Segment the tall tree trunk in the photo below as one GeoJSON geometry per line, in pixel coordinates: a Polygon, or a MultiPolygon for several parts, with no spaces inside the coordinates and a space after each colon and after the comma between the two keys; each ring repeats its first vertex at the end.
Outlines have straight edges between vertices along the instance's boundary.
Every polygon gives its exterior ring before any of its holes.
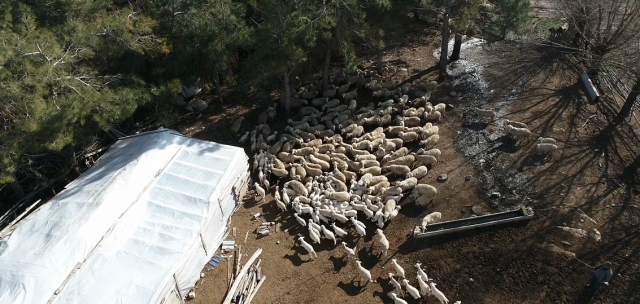
{"type": "Polygon", "coordinates": [[[383,48],[381,47],[380,46],[377,50],[377,64],[376,62],[377,71],[378,75],[382,76],[384,72],[383,52],[383,48]]]}
{"type": "MultiPolygon", "coordinates": [[[[623,171],[623,176],[628,179],[634,178],[638,175],[640,168],[640,154],[635,158],[634,162],[630,163],[623,171]]],[[[632,184],[635,181],[631,180],[632,184]]]]}
{"type": "Polygon", "coordinates": [[[454,44],[452,52],[452,54],[449,58],[449,61],[452,62],[456,61],[460,59],[461,48],[462,40],[462,35],[456,31],[454,37],[455,37],[454,44]]]}
{"type": "Polygon", "coordinates": [[[448,43],[450,35],[449,26],[449,21],[451,10],[451,0],[447,0],[446,3],[445,12],[443,17],[442,37],[441,54],[439,64],[439,81],[444,81],[446,78],[446,67],[448,62],[447,58],[448,54],[448,43]]]}
{"type": "Polygon", "coordinates": [[[223,105],[224,101],[222,93],[221,86],[222,80],[221,82],[221,77],[220,73],[216,72],[214,76],[215,80],[214,80],[216,88],[216,93],[221,106],[223,105]]]}
{"type": "Polygon", "coordinates": [[[631,91],[627,97],[623,106],[618,114],[615,119],[615,124],[620,124],[626,118],[630,116],[634,105],[640,95],[640,77],[636,79],[631,91]]]}
{"type": "Polygon", "coordinates": [[[326,45],[326,51],[323,65],[322,80],[322,90],[324,91],[329,89],[329,73],[328,75],[330,65],[331,57],[331,41],[328,41],[326,45]]]}
{"type": "Polygon", "coordinates": [[[290,98],[291,92],[289,80],[290,72],[288,67],[286,67],[284,71],[283,79],[285,90],[285,95],[284,104],[286,116],[289,117],[290,115],[290,98]]]}
{"type": "Polygon", "coordinates": [[[14,181],[10,183],[10,186],[16,196],[17,199],[19,200],[23,198],[25,196],[24,191],[18,180],[16,178],[14,174],[14,181]]]}

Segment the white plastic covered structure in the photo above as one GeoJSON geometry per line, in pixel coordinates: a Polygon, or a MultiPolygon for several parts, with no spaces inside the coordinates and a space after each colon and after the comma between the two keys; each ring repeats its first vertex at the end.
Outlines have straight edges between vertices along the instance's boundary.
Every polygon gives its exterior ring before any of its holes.
{"type": "Polygon", "coordinates": [[[11,233],[0,240],[0,303],[29,304],[45,304],[50,303],[135,304],[180,303],[199,278],[202,268],[211,258],[221,243],[229,220],[246,188],[249,172],[247,157],[243,149],[190,138],[168,129],[161,129],[121,139],[93,166],[61,192],[17,224],[11,233]]]}

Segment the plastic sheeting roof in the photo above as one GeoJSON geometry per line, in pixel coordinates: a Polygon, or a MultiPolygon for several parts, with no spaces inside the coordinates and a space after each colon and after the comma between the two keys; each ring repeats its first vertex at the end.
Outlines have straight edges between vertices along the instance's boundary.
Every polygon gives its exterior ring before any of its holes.
{"type": "Polygon", "coordinates": [[[59,303],[145,303],[160,303],[170,296],[185,295],[198,279],[202,268],[220,245],[227,223],[236,206],[236,197],[248,179],[248,162],[243,149],[189,138],[171,130],[162,129],[126,138],[116,142],[98,162],[56,196],[20,222],[12,233],[0,241],[0,303],[32,304],[59,303]]]}

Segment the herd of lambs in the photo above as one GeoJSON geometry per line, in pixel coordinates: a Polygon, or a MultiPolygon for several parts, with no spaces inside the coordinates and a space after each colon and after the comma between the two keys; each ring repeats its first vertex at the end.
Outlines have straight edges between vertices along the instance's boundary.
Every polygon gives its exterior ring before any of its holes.
{"type": "MultiPolygon", "coordinates": [[[[422,91],[412,90],[411,82],[398,87],[394,81],[385,81],[373,71],[357,71],[357,75],[348,75],[342,70],[331,76],[332,88],[321,92],[318,79],[300,86],[291,98],[290,108],[299,111],[294,120],[290,118],[284,132],[272,131],[267,122],[276,118],[276,103],[259,114],[257,127],[240,138],[241,143],[250,142],[253,159],[252,169],[259,179],[254,184],[257,195],[265,201],[266,195],[274,187],[273,197],[276,206],[283,211],[291,209],[296,220],[308,230],[308,236],[312,243],[319,244],[323,238],[338,244],[338,240],[352,232],[363,237],[367,234],[366,224],[358,218],[378,227],[373,238],[386,257],[390,245],[382,229],[399,213],[401,199],[421,205],[429,204],[437,195],[437,188],[420,181],[438,161],[442,151],[435,147],[440,139],[438,123],[448,107],[443,103],[433,104],[429,101],[431,92],[438,87],[436,82],[420,82],[422,91]],[[357,107],[358,88],[368,89],[374,97],[388,100],[357,107]],[[279,181],[271,185],[272,175],[279,181]],[[353,227],[354,232],[347,231],[347,225],[353,227]],[[415,96],[411,101],[407,93],[415,96]],[[280,180],[287,180],[280,186],[280,180]]],[[[392,258],[396,276],[402,279],[400,284],[390,272],[389,279],[395,290],[388,294],[396,304],[408,303],[399,297],[407,294],[416,299],[433,294],[442,304],[450,302],[427,276],[418,263],[417,289],[405,277],[403,268],[392,258]]],[[[340,245],[350,258],[355,259],[362,283],[371,281],[371,274],[357,259],[356,250],[342,241],[340,245]]],[[[510,122],[507,132],[515,137],[527,137],[531,132],[522,124],[510,122]]],[[[422,227],[440,221],[441,215],[438,211],[423,217],[422,227]]],[[[308,243],[302,235],[297,240],[313,259],[317,256],[312,244],[308,243]]],[[[549,153],[555,143],[546,141],[538,143],[537,148],[540,153],[549,153]]],[[[480,117],[494,119],[495,111],[475,109],[480,117]]],[[[231,127],[233,133],[237,135],[243,120],[241,116],[231,127]]]]}

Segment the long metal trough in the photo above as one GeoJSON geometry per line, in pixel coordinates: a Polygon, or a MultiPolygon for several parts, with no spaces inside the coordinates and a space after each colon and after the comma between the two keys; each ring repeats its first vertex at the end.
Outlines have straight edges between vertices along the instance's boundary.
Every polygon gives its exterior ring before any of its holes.
{"type": "Polygon", "coordinates": [[[468,230],[495,225],[515,222],[532,219],[534,214],[531,209],[524,206],[515,210],[468,218],[461,219],[437,223],[424,227],[424,230],[422,226],[416,226],[414,230],[414,238],[422,238],[453,233],[468,230]]]}

